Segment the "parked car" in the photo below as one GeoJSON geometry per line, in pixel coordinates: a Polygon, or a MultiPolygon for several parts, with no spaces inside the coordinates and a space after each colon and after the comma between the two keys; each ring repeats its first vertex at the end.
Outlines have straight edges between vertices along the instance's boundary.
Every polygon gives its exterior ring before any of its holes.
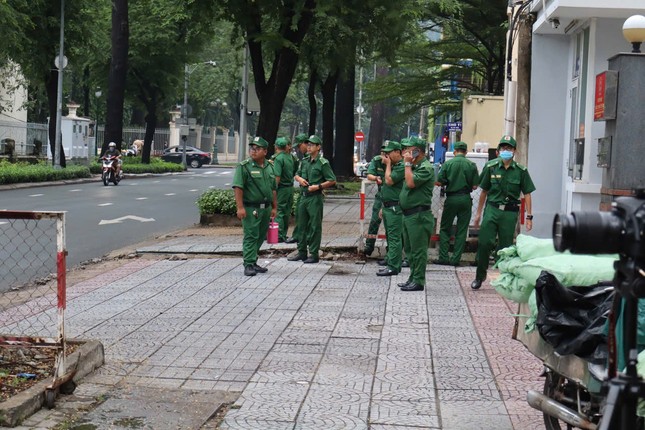
{"type": "MultiPolygon", "coordinates": [[[[186,159],[187,165],[194,168],[198,168],[205,164],[210,164],[211,160],[211,156],[209,153],[197,148],[190,146],[186,146],[186,159]]],[[[183,145],[178,145],[165,148],[161,156],[163,161],[171,162],[181,164],[182,162],[183,145]]]]}

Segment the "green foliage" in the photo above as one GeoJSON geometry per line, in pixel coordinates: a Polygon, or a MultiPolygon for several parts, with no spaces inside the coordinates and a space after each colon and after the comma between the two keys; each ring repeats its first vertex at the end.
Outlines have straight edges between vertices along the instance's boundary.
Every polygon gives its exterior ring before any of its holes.
{"type": "Polygon", "coordinates": [[[222,190],[212,189],[203,193],[198,199],[196,203],[199,209],[200,215],[217,214],[236,215],[237,209],[233,190],[222,190]]]}
{"type": "Polygon", "coordinates": [[[91,176],[90,171],[86,166],[69,166],[64,169],[55,169],[50,165],[44,162],[39,162],[38,164],[18,163],[11,163],[3,159],[0,163],[0,184],[24,183],[33,182],[41,182],[63,180],[82,178],[87,178],[91,176]]]}
{"type": "MultiPolygon", "coordinates": [[[[143,164],[140,156],[136,157],[126,157],[123,159],[122,170],[124,174],[160,173],[173,172],[179,172],[183,171],[183,166],[180,164],[167,162],[163,161],[159,158],[151,158],[150,164],[143,164]]],[[[100,174],[102,171],[102,165],[99,159],[97,159],[90,164],[90,171],[94,174],[100,174]]]]}

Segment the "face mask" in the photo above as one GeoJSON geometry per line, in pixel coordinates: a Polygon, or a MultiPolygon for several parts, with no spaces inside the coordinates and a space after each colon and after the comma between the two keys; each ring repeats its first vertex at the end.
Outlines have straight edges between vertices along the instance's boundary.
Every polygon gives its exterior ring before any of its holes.
{"type": "Polygon", "coordinates": [[[512,159],[514,154],[513,153],[512,151],[504,150],[505,151],[500,151],[499,156],[504,160],[508,160],[512,159]]]}

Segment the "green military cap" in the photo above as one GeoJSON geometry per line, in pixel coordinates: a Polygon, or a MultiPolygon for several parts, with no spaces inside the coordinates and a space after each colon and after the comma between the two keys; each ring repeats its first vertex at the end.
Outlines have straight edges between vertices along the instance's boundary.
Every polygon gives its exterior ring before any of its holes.
{"type": "Polygon", "coordinates": [[[316,135],[312,135],[308,137],[306,141],[317,145],[321,145],[322,144],[322,140],[317,136],[316,135]]]}
{"type": "Polygon", "coordinates": [[[381,151],[386,152],[390,152],[396,150],[401,150],[402,148],[400,143],[395,141],[386,141],[386,144],[382,147],[381,151]]]}
{"type": "Polygon", "coordinates": [[[456,142],[453,146],[454,150],[460,150],[467,151],[468,149],[468,147],[466,143],[462,141],[458,141],[460,142],[456,142]]]}
{"type": "Polygon", "coordinates": [[[275,145],[277,147],[283,148],[291,144],[291,142],[289,138],[285,137],[281,137],[277,139],[276,138],[275,145]]]}
{"type": "Polygon", "coordinates": [[[413,137],[406,140],[407,139],[402,139],[401,144],[404,147],[417,147],[425,150],[426,146],[426,142],[424,140],[414,137],[413,137]]]}
{"type": "Polygon", "coordinates": [[[514,148],[516,148],[517,143],[515,139],[510,135],[504,135],[500,140],[499,145],[497,146],[505,145],[509,145],[513,147],[514,148]]]}
{"type": "Polygon", "coordinates": [[[251,145],[255,145],[259,147],[267,148],[268,146],[268,142],[263,138],[259,136],[255,136],[252,141],[249,142],[249,146],[251,145]]]}
{"type": "Polygon", "coordinates": [[[402,140],[401,138],[400,144],[402,147],[409,146],[410,144],[410,138],[403,138],[402,140]]]}
{"type": "Polygon", "coordinates": [[[295,138],[295,143],[297,144],[304,143],[306,142],[308,137],[307,134],[303,133],[296,135],[295,138]]]}

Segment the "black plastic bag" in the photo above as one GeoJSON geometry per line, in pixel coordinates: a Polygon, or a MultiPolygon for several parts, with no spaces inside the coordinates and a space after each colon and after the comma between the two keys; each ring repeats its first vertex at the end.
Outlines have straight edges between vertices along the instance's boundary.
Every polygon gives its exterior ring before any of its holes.
{"type": "Polygon", "coordinates": [[[574,354],[593,363],[604,364],[607,358],[606,327],[607,320],[614,296],[614,291],[611,282],[600,283],[596,286],[578,287],[563,287],[552,274],[546,271],[542,271],[536,282],[536,295],[538,310],[536,325],[542,338],[553,347],[558,354],[563,355],[574,354]]]}

